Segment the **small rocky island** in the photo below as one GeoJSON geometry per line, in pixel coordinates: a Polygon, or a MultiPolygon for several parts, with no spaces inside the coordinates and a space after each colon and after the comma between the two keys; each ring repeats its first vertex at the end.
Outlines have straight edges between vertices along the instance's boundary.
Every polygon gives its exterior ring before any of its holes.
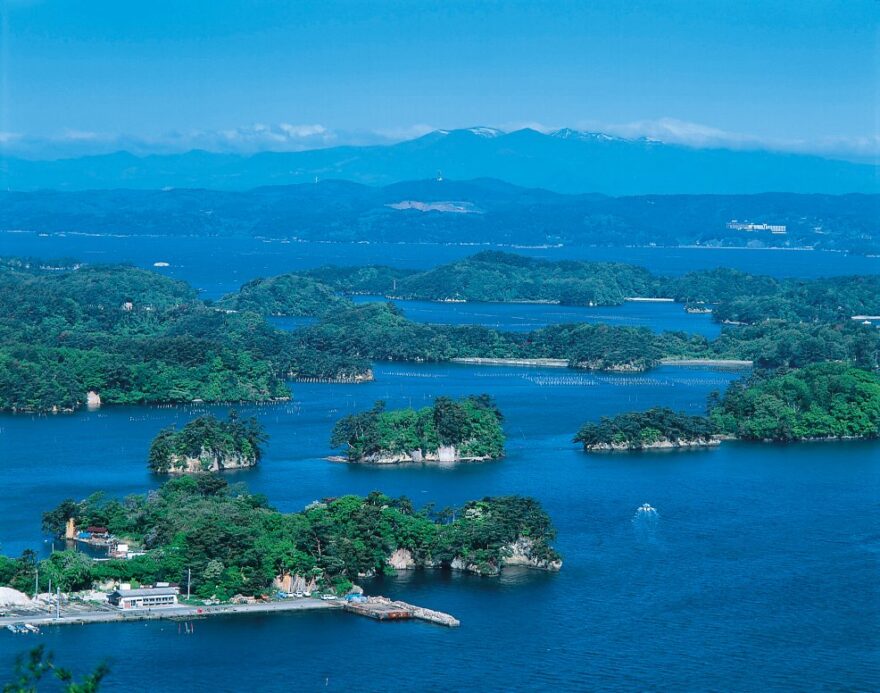
{"type": "Polygon", "coordinates": [[[717,445],[720,441],[716,425],[706,417],[692,416],[666,408],[658,407],[642,412],[629,412],[613,417],[602,417],[598,423],[585,423],[574,438],[574,442],[582,443],[585,451],[615,451],[704,447],[717,445]]]}
{"type": "Polygon", "coordinates": [[[387,464],[434,461],[441,462],[474,461],[503,457],[505,439],[501,424],[503,417],[492,399],[487,395],[467,397],[458,401],[445,397],[437,397],[432,406],[416,410],[411,408],[386,411],[384,402],[379,401],[370,410],[345,417],[337,422],[332,433],[331,444],[335,448],[344,447],[346,451],[345,461],[353,462],[387,464]]]}
{"type": "Polygon", "coordinates": [[[262,445],[268,439],[262,427],[255,418],[241,418],[232,410],[224,422],[210,415],[202,416],[188,423],[178,432],[173,426],[160,431],[151,444],[149,455],[149,465],[153,472],[171,474],[200,473],[254,467],[262,456],[262,445]]]}

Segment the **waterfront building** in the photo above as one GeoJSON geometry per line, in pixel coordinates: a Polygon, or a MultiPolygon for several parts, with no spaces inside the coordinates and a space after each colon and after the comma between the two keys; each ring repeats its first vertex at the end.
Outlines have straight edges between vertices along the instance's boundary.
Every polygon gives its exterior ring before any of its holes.
{"type": "Polygon", "coordinates": [[[179,588],[170,586],[157,587],[134,589],[116,589],[108,598],[109,603],[122,609],[136,609],[169,607],[178,605],[179,588]]]}

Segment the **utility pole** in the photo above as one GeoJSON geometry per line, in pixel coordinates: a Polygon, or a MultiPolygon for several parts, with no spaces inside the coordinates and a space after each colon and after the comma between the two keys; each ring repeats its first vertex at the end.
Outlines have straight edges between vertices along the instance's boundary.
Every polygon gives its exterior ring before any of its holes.
{"type": "Polygon", "coordinates": [[[60,587],[56,585],[56,591],[57,589],[56,598],[56,619],[60,619],[60,587]]]}
{"type": "Polygon", "coordinates": [[[39,571],[37,566],[35,569],[35,587],[34,598],[35,600],[39,592],[39,571]]]}
{"type": "Polygon", "coordinates": [[[191,577],[191,570],[192,569],[188,568],[187,587],[187,597],[188,601],[190,599],[191,577]]]}

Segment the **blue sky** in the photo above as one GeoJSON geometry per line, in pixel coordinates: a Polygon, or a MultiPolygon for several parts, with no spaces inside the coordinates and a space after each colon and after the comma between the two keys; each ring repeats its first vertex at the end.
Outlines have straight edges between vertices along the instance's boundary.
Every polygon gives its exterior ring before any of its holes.
{"type": "Polygon", "coordinates": [[[320,1],[285,2],[40,0],[0,0],[0,140],[10,152],[31,155],[126,148],[161,151],[202,147],[233,150],[288,149],[409,137],[431,129],[486,125],[509,129],[529,124],[539,128],[579,127],[709,146],[764,146],[849,156],[870,156],[878,150],[880,70],[880,2],[869,0],[592,2],[320,1]]]}

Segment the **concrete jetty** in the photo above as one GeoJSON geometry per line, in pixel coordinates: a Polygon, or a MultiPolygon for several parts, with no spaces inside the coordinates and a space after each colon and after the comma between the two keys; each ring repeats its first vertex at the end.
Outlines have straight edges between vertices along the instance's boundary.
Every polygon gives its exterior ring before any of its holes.
{"type": "Polygon", "coordinates": [[[450,627],[456,627],[460,626],[460,621],[449,614],[382,597],[367,597],[364,601],[346,602],[343,607],[346,611],[378,620],[403,620],[416,619],[450,627]]]}

